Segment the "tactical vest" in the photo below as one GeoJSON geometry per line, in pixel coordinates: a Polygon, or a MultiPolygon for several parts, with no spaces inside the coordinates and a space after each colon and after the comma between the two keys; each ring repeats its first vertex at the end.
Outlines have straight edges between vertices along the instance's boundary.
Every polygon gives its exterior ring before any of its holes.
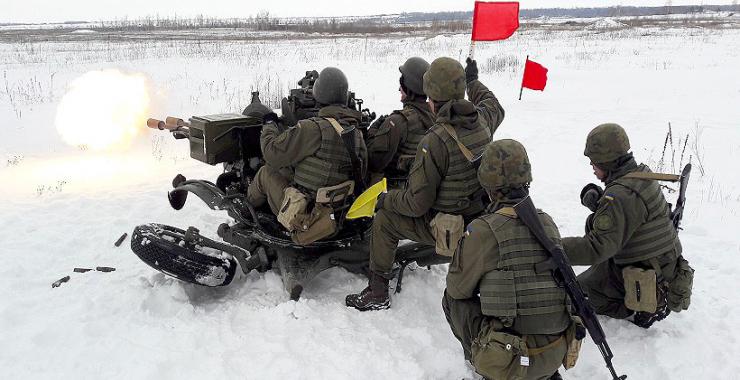
{"type": "MultiPolygon", "coordinates": [[[[508,327],[512,328],[521,334],[554,334],[561,333],[569,326],[570,318],[567,294],[554,280],[551,271],[537,273],[535,269],[536,264],[546,261],[549,257],[547,252],[532,234],[526,225],[519,220],[510,208],[480,218],[489,225],[496,239],[500,258],[497,265],[497,269],[487,272],[480,281],[481,310],[484,315],[495,317],[508,327]]],[[[560,237],[557,228],[549,217],[544,212],[539,211],[540,219],[545,227],[545,232],[549,238],[559,243],[560,237]]]]}
{"type": "MultiPolygon", "coordinates": [[[[634,192],[644,203],[648,213],[646,222],[638,227],[619,253],[614,258],[616,265],[626,265],[644,261],[667,254],[677,254],[681,252],[674,252],[681,246],[676,243],[677,234],[669,217],[670,209],[657,181],[622,177],[612,182],[606,186],[605,195],[613,186],[622,186],[634,192]]],[[[650,168],[643,164],[638,167],[637,172],[650,172],[650,168]]]]}
{"type": "MultiPolygon", "coordinates": [[[[483,191],[477,177],[477,170],[471,162],[464,156],[457,143],[448,132],[444,129],[443,124],[435,124],[429,131],[441,139],[445,146],[448,154],[448,168],[439,186],[436,199],[432,208],[438,211],[451,214],[458,214],[476,203],[481,203],[477,212],[483,209],[481,198],[483,191]]],[[[490,143],[492,139],[490,130],[479,124],[474,129],[455,128],[460,142],[464,145],[476,156],[481,155],[486,145],[490,143]]]]}
{"type": "MultiPolygon", "coordinates": [[[[341,138],[330,122],[323,118],[314,117],[300,123],[312,122],[318,125],[321,133],[321,144],[318,150],[311,156],[304,159],[296,165],[294,179],[295,184],[309,191],[315,196],[317,190],[324,187],[337,185],[353,178],[351,159],[341,138]]],[[[360,155],[360,147],[364,144],[360,131],[355,130],[355,154],[360,155]]]]}
{"type": "Polygon", "coordinates": [[[407,133],[405,140],[398,148],[393,159],[394,167],[398,162],[399,156],[403,155],[412,156],[416,154],[418,145],[426,134],[426,129],[418,112],[412,107],[406,107],[402,110],[394,112],[402,115],[407,125],[406,129],[407,133]]]}

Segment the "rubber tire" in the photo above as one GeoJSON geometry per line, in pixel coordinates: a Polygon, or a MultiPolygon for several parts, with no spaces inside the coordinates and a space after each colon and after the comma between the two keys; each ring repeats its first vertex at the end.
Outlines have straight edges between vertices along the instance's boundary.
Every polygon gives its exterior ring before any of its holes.
{"type": "Polygon", "coordinates": [[[153,268],[165,274],[186,282],[209,287],[225,286],[230,284],[236,272],[238,265],[235,259],[230,254],[225,254],[220,257],[209,256],[197,250],[187,248],[179,244],[184,238],[185,231],[171,226],[156,224],[139,225],[133,230],[131,242],[131,249],[140,259],[153,268]],[[179,240],[172,241],[162,236],[161,232],[165,230],[179,236],[179,240]]]}

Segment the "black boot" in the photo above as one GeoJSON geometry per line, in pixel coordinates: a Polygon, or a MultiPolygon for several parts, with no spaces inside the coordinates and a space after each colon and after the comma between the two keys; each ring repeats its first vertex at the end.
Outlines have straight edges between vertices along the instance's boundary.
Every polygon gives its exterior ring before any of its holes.
{"type": "Polygon", "coordinates": [[[371,271],[368,286],[358,294],[351,294],[346,297],[346,305],[357,309],[361,311],[376,310],[381,310],[390,308],[390,301],[388,285],[389,281],[388,279],[376,273],[371,271]]]}
{"type": "Polygon", "coordinates": [[[658,287],[658,292],[657,296],[658,302],[657,308],[655,313],[645,312],[637,312],[634,314],[633,323],[638,326],[646,329],[650,328],[654,323],[664,319],[669,315],[671,311],[668,307],[667,300],[667,286],[661,283],[658,287]]]}

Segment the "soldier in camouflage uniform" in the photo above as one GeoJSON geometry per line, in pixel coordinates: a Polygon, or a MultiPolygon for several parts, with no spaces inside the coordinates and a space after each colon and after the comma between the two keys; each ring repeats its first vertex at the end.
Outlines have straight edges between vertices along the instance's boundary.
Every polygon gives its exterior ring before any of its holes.
{"type": "Polygon", "coordinates": [[[405,179],[408,175],[409,168],[415,156],[418,144],[424,136],[427,130],[435,122],[427,101],[427,97],[423,90],[423,76],[430,64],[420,57],[411,57],[399,69],[401,73],[399,90],[404,109],[394,111],[390,116],[381,116],[368,130],[367,136],[368,160],[368,168],[372,184],[385,177],[392,179],[405,179]]]}
{"type": "Polygon", "coordinates": [[[688,296],[675,293],[691,291],[691,283],[686,283],[685,275],[690,271],[693,279],[693,271],[682,257],[682,248],[677,234],[669,218],[670,208],[656,180],[636,178],[633,173],[651,173],[650,168],[643,164],[638,165],[630,152],[629,138],[623,128],[615,124],[602,124],[588,134],[584,155],[590,159],[595,176],[607,186],[604,190],[594,184],[586,185],[581,195],[582,203],[593,212],[586,222],[586,235],[582,237],[568,237],[563,239],[563,247],[573,265],[592,265],[589,269],[577,277],[597,313],[621,319],[634,315],[633,322],[639,326],[646,328],[667,316],[671,310],[679,311],[688,307],[688,296]],[[657,305],[655,312],[630,310],[625,304],[626,291],[623,277],[625,268],[635,268],[655,271],[654,279],[657,305]]]}
{"type": "MultiPolygon", "coordinates": [[[[485,150],[478,173],[479,181],[492,201],[484,214],[470,223],[449,267],[443,301],[443,310],[454,335],[461,342],[466,360],[471,361],[480,375],[499,380],[512,379],[547,379],[554,375],[565,357],[567,346],[564,334],[572,322],[565,291],[556,284],[550,271],[536,272],[535,265],[548,259],[549,255],[524,223],[518,219],[513,206],[527,196],[529,185],[532,180],[530,163],[525,148],[516,140],[498,140],[490,144],[485,150]],[[526,363],[506,357],[512,350],[497,352],[489,342],[517,345],[521,340],[527,346],[526,363]],[[489,363],[507,363],[499,368],[489,363]]],[[[558,229],[549,215],[539,210],[539,215],[548,236],[557,243],[560,239],[558,229]]]]}
{"type": "Polygon", "coordinates": [[[263,127],[261,137],[261,149],[266,163],[257,173],[247,192],[247,200],[256,207],[268,204],[273,213],[277,215],[284,198],[284,190],[290,186],[297,188],[310,197],[314,197],[319,188],[337,185],[353,178],[352,162],[345,144],[331,121],[336,121],[345,130],[354,128],[355,153],[362,163],[362,176],[366,173],[367,153],[365,144],[358,126],[361,119],[361,113],[348,107],[348,81],[340,69],[330,67],[323,69],[314,85],[314,98],[322,106],[317,117],[299,121],[297,125],[281,132],[275,123],[268,123],[263,127]],[[295,174],[292,181],[280,172],[288,168],[295,174]]]}
{"type": "Polygon", "coordinates": [[[459,62],[451,58],[437,58],[424,75],[424,91],[430,99],[429,103],[436,117],[435,123],[420,142],[405,188],[393,190],[380,196],[376,207],[377,213],[373,222],[370,250],[370,271],[368,287],[358,294],[349,294],[346,299],[346,304],[359,310],[376,310],[390,307],[388,283],[391,277],[397,247],[400,240],[407,239],[435,246],[435,239],[430,224],[438,213],[460,216],[468,221],[484,211],[483,191],[478,182],[475,165],[464,154],[461,146],[474,155],[479,156],[504,118],[504,111],[495,96],[479,81],[476,63],[469,60],[465,70],[459,62]],[[469,101],[465,100],[466,82],[469,101]]]}

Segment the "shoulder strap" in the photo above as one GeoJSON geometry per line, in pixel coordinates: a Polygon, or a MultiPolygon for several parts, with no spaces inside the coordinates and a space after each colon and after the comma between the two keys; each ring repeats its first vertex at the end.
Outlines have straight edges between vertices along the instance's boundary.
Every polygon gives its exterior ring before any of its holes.
{"type": "Polygon", "coordinates": [[[475,158],[472,152],[460,141],[456,132],[452,126],[448,124],[441,124],[445,130],[455,141],[463,154],[469,162],[474,162],[475,158]]]}
{"type": "Polygon", "coordinates": [[[358,195],[365,191],[366,185],[362,172],[362,164],[360,159],[356,153],[355,136],[354,137],[355,128],[345,129],[335,118],[325,118],[332,126],[342,141],[350,157],[352,165],[352,170],[355,183],[354,191],[355,195],[358,195]]]}
{"type": "Polygon", "coordinates": [[[517,218],[516,210],[512,207],[503,207],[495,212],[495,214],[497,214],[505,216],[511,218],[517,218]]]}
{"type": "Polygon", "coordinates": [[[338,135],[341,137],[343,133],[344,129],[338,121],[332,118],[325,118],[332,126],[338,135]]]}
{"type": "Polygon", "coordinates": [[[630,179],[651,180],[673,182],[677,182],[681,180],[681,176],[672,174],[656,173],[650,172],[633,172],[625,175],[620,178],[630,179]]]}
{"type": "Polygon", "coordinates": [[[408,107],[404,107],[403,109],[399,111],[399,115],[400,114],[405,118],[407,122],[409,122],[414,118],[418,118],[418,115],[416,110],[412,108],[408,107]]]}

